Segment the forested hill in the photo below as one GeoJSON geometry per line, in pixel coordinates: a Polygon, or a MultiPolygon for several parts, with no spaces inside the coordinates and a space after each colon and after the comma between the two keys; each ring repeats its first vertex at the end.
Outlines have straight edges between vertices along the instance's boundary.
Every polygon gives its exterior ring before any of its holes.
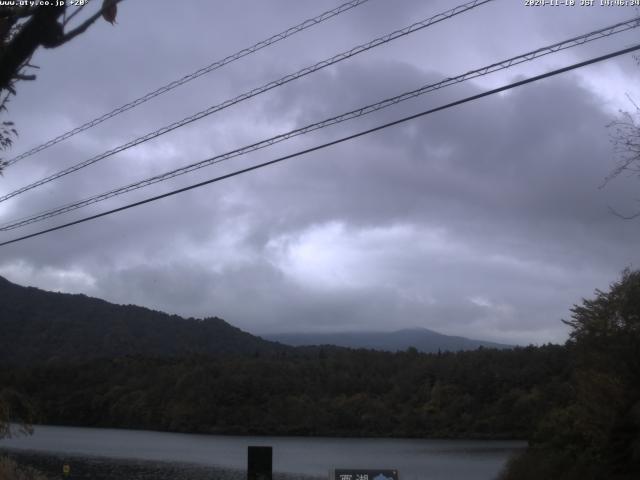
{"type": "Polygon", "coordinates": [[[167,359],[131,357],[74,364],[51,364],[0,370],[0,385],[27,397],[35,409],[37,423],[116,428],[126,428],[226,434],[481,438],[526,438],[543,415],[551,409],[565,406],[573,400],[573,392],[569,383],[571,368],[568,349],[562,346],[548,345],[504,350],[488,349],[456,353],[422,354],[412,350],[394,353],[373,351],[323,348],[316,351],[297,349],[290,353],[212,358],[204,356],[167,359]]]}
{"type": "Polygon", "coordinates": [[[98,299],[85,296],[50,292],[31,287],[22,287],[0,277],[0,364],[31,364],[52,361],[83,361],[94,358],[112,358],[135,354],[149,356],[182,356],[190,354],[218,355],[223,354],[251,354],[284,351],[292,348],[261,339],[232,326],[220,318],[188,319],[132,305],[117,305],[98,299]]]}
{"type": "Polygon", "coordinates": [[[414,328],[388,332],[379,332],[375,331],[365,332],[306,333],[288,333],[265,335],[266,339],[293,346],[314,345],[333,345],[351,348],[362,348],[393,352],[398,351],[403,351],[411,347],[425,353],[436,353],[440,351],[455,351],[474,350],[480,347],[501,349],[508,348],[513,348],[513,346],[455,336],[446,335],[424,328],[414,328]]]}

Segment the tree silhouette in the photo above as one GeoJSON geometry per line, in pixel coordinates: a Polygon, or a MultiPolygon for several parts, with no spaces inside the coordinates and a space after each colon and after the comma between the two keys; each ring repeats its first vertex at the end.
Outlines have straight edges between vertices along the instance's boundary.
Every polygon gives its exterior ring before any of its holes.
{"type": "MultiPolygon", "coordinates": [[[[630,110],[621,110],[619,118],[607,125],[611,132],[611,138],[614,148],[614,153],[617,159],[617,165],[605,179],[601,187],[605,186],[611,180],[623,174],[628,174],[640,178],[640,107],[628,93],[627,97],[633,108],[630,110]]],[[[626,219],[640,218],[640,209],[630,214],[623,214],[614,209],[610,208],[611,212],[620,217],[626,219]]],[[[635,58],[640,66],[640,56],[635,58]]]]}
{"type": "MultiPolygon", "coordinates": [[[[76,2],[80,4],[72,8],[65,3],[58,5],[22,5],[0,6],[0,114],[7,112],[7,105],[11,96],[16,95],[16,83],[20,81],[32,81],[36,79],[34,70],[38,68],[30,63],[31,57],[38,48],[56,48],[70,41],[83,33],[101,17],[113,25],[117,12],[117,4],[123,0],[103,0],[101,7],[87,18],[77,24],[74,23],[90,2],[76,2]]],[[[4,120],[0,125],[0,150],[5,150],[10,147],[17,132],[12,122],[4,120]]],[[[7,163],[0,159],[0,174],[7,163]]]]}

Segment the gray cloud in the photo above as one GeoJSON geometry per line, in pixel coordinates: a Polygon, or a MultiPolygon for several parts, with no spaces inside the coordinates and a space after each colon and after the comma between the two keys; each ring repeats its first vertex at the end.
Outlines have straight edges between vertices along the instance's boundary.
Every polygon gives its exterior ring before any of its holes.
{"type": "MultiPolygon", "coordinates": [[[[568,316],[570,306],[597,288],[605,288],[626,265],[638,265],[637,241],[640,223],[622,221],[609,213],[608,206],[633,209],[638,183],[624,178],[601,190],[597,187],[614,165],[606,127],[626,90],[625,80],[639,75],[631,57],[600,67],[558,77],[436,114],[278,165],[123,213],[0,249],[0,273],[19,283],[98,296],[117,303],[133,303],[187,316],[219,316],[251,332],[397,328],[420,325],[447,333],[516,343],[563,341],[567,331],[559,319],[568,316]]],[[[565,28],[559,23],[569,15],[515,8],[513,1],[496,4],[313,75],[126,152],[0,206],[3,220],[50,208],[270,136],[629,16],[634,12],[578,9],[565,28]]],[[[116,28],[104,23],[63,49],[40,52],[35,60],[42,68],[37,81],[22,86],[10,110],[22,132],[14,154],[162,84],[335,5],[249,1],[230,4],[153,2],[124,2],[116,28]]],[[[12,167],[0,182],[6,192],[189,114],[381,34],[452,6],[448,3],[401,2],[390,8],[386,2],[374,1],[309,32],[203,78],[12,167]]],[[[543,63],[441,91],[329,129],[56,219],[46,226],[96,212],[304,148],[466,96],[525,74],[590,56],[586,48],[543,63]]],[[[594,50],[624,45],[626,36],[594,50]]]]}

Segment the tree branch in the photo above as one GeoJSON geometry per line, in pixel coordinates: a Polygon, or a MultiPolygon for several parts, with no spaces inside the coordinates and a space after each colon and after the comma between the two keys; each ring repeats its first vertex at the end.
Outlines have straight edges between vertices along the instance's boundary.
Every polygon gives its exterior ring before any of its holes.
{"type": "Polygon", "coordinates": [[[34,74],[26,74],[18,73],[14,75],[14,78],[17,80],[32,81],[36,79],[36,75],[34,74]]]}
{"type": "Polygon", "coordinates": [[[105,1],[101,9],[82,23],[77,27],[64,34],[59,40],[59,41],[49,46],[46,46],[46,48],[51,48],[59,46],[69,41],[75,37],[85,32],[108,8],[121,2],[123,0],[112,0],[110,1],[105,1]]]}
{"type": "Polygon", "coordinates": [[[38,8],[28,21],[24,24],[10,42],[6,46],[0,56],[0,89],[7,89],[15,75],[30,58],[35,50],[40,46],[54,43],[63,34],[61,25],[57,21],[59,16],[65,11],[64,6],[46,6],[38,8]]]}
{"type": "Polygon", "coordinates": [[[64,20],[63,25],[64,26],[65,26],[87,5],[89,4],[87,3],[84,4],[80,6],[64,20]]]}
{"type": "Polygon", "coordinates": [[[0,17],[24,18],[35,14],[37,7],[30,7],[26,6],[24,7],[18,6],[20,7],[0,7],[0,17]]]}

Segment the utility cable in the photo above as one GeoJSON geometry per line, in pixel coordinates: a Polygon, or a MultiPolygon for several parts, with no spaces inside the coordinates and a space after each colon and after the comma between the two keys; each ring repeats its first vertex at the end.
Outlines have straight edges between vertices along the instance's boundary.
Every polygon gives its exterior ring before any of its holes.
{"type": "Polygon", "coordinates": [[[293,158],[297,157],[360,137],[437,112],[531,83],[586,66],[639,50],[640,44],[601,56],[519,81],[434,108],[387,123],[335,140],[284,156],[195,184],[152,197],[120,207],[64,224],[0,243],[0,247],[62,229],[152,202],[214,183],[293,158]]]}
{"type": "Polygon", "coordinates": [[[360,117],[430,92],[514,66],[553,53],[631,29],[640,26],[640,16],[639,17],[544,47],[450,78],[377,102],[270,138],[176,169],[72,203],[61,206],[8,222],[0,226],[0,231],[7,231],[50,218],[151,185],[239,156],[279,143],[288,139],[349,120],[360,117]]]}
{"type": "Polygon", "coordinates": [[[152,132],[72,166],[55,173],[0,197],[0,203],[18,195],[84,168],[113,155],[158,137],[241,102],[342,61],[404,36],[408,35],[492,1],[494,0],[475,0],[459,6],[378,38],[305,68],[242,94],[234,98],[213,106],[152,132]]]}
{"type": "Polygon", "coordinates": [[[242,58],[294,35],[311,27],[317,25],[338,15],[368,2],[370,0],[352,0],[312,18],[306,20],[266,39],[188,74],[138,98],[60,135],[37,146],[7,161],[7,165],[11,165],[65,140],[75,135],[98,125],[105,121],[140,105],[152,99],[204,75],[242,58]]]}

